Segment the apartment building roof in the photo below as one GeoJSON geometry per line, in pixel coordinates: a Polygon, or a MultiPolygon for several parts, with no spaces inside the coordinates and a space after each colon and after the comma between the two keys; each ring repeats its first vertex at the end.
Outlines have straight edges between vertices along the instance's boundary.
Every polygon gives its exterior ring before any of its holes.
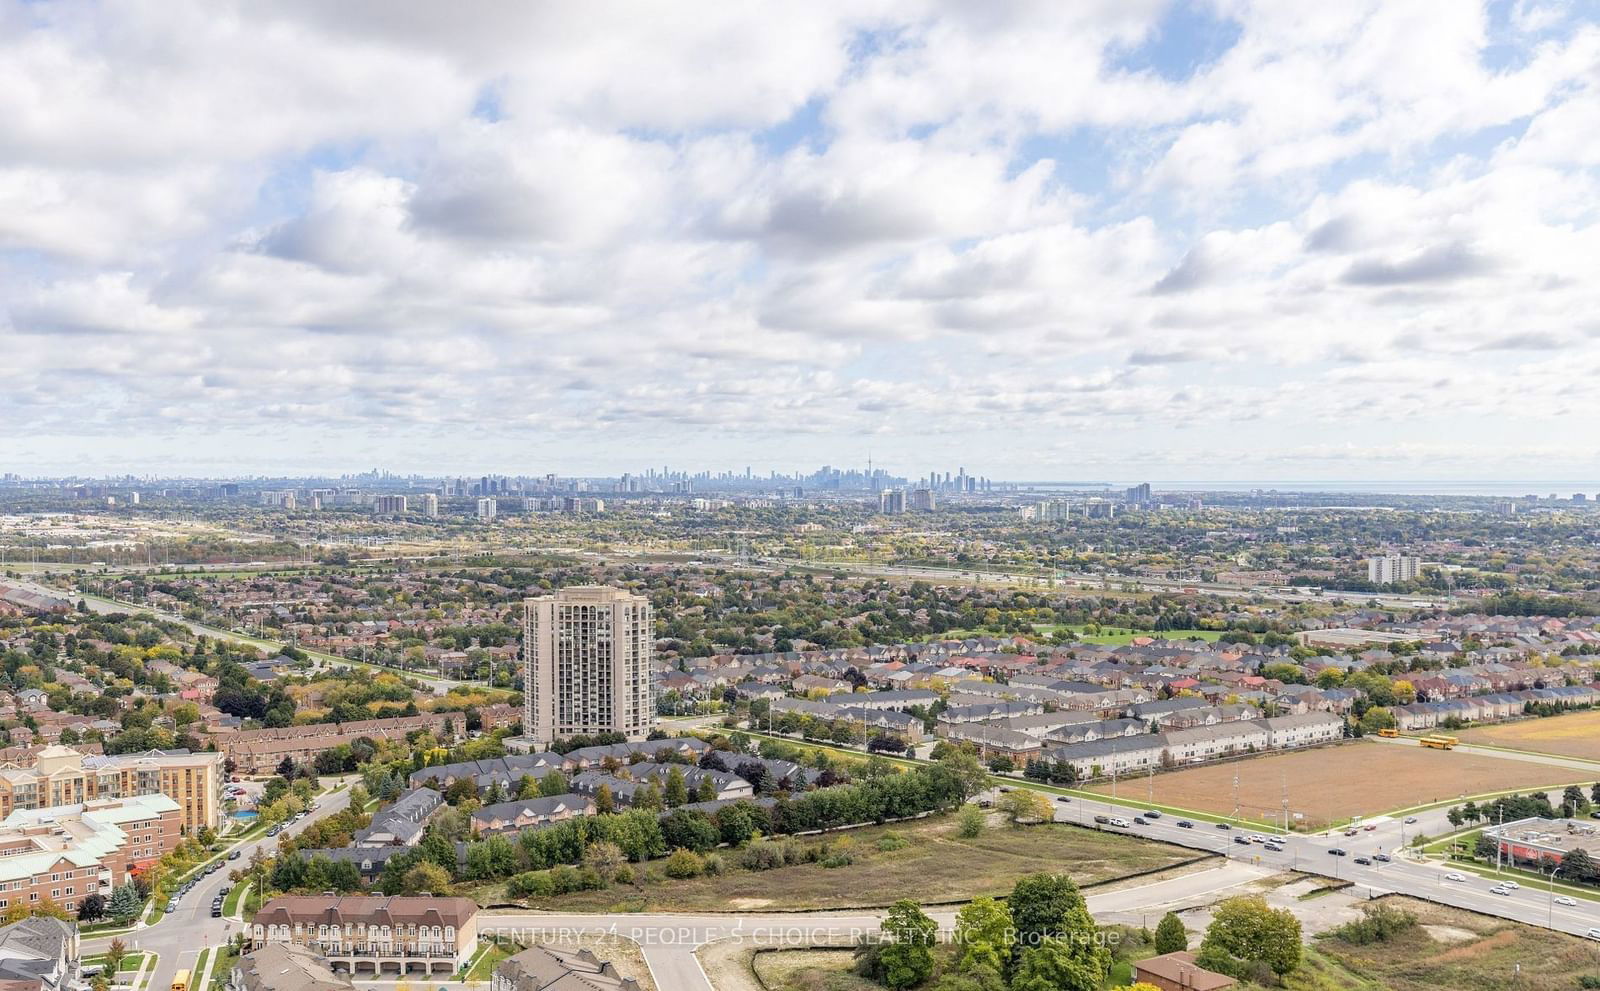
{"type": "Polygon", "coordinates": [[[273,898],[257,912],[252,921],[254,925],[343,925],[348,922],[370,926],[401,925],[452,926],[458,929],[475,917],[479,909],[475,902],[461,897],[409,896],[307,896],[286,895],[273,898]]]}

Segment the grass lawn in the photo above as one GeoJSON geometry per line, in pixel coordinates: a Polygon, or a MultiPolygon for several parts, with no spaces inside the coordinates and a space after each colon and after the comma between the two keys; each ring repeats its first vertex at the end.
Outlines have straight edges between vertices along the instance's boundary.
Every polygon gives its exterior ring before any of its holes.
{"type": "Polygon", "coordinates": [[[1043,635],[1049,635],[1061,629],[1071,630],[1077,636],[1077,641],[1088,644],[1127,646],[1136,638],[1145,638],[1178,640],[1197,639],[1213,643],[1219,639],[1223,631],[1191,629],[1156,631],[1136,630],[1128,628],[1102,627],[1099,634],[1085,634],[1083,625],[1035,624],[1035,630],[1043,635]]]}
{"type": "Polygon", "coordinates": [[[212,949],[213,959],[210,987],[200,991],[224,991],[233,967],[238,960],[238,955],[233,949],[230,943],[212,949]]]}
{"type": "Polygon", "coordinates": [[[516,947],[507,947],[497,943],[487,942],[483,944],[470,962],[466,979],[468,982],[477,981],[488,982],[491,978],[494,967],[499,963],[517,952],[516,947]]]}
{"type": "Polygon", "coordinates": [[[223,906],[224,917],[233,917],[237,914],[240,904],[246,893],[253,886],[253,882],[246,880],[233,887],[225,898],[223,906]]]}
{"type": "Polygon", "coordinates": [[[618,906],[637,911],[712,911],[821,909],[883,906],[905,896],[927,903],[961,901],[982,894],[996,895],[1008,892],[1019,877],[1043,870],[1062,870],[1082,885],[1169,866],[1191,858],[1193,852],[1164,844],[1062,824],[1040,825],[1017,829],[1001,824],[998,815],[976,839],[959,838],[954,816],[941,816],[915,821],[791,839],[802,846],[827,846],[834,852],[849,851],[854,863],[833,870],[811,862],[756,873],[737,867],[739,851],[718,851],[726,867],[724,874],[677,881],[661,878],[659,864],[647,865],[643,873],[652,877],[643,884],[534,900],[532,906],[567,911],[602,911],[618,906]],[[900,850],[879,850],[878,841],[889,833],[910,841],[900,850]]]}
{"type": "Polygon", "coordinates": [[[1528,991],[1568,991],[1578,986],[1578,977],[1596,974],[1600,961],[1600,945],[1561,933],[1422,902],[1393,898],[1391,902],[1415,914],[1422,924],[1385,942],[1356,947],[1336,939],[1320,940],[1307,952],[1300,968],[1286,977],[1285,986],[1291,991],[1431,991],[1435,989],[1512,988],[1528,991]]]}
{"type": "Polygon", "coordinates": [[[770,950],[757,952],[752,959],[751,968],[764,988],[774,991],[880,991],[883,986],[852,973],[853,955],[849,949],[798,949],[794,950],[770,950]]]}

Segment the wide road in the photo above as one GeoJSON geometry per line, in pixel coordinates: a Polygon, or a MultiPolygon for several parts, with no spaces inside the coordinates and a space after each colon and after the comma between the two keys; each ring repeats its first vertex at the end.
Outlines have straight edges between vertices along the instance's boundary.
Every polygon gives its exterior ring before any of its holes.
{"type": "Polygon", "coordinates": [[[1523,886],[1504,896],[1491,893],[1497,882],[1459,870],[1464,881],[1449,881],[1446,876],[1457,871],[1447,864],[1407,860],[1400,855],[1407,839],[1418,834],[1440,836],[1452,831],[1444,809],[1434,809],[1403,818],[1375,817],[1356,828],[1354,836],[1337,830],[1318,834],[1268,834],[1262,838],[1284,848],[1280,851],[1267,850],[1264,842],[1250,842],[1251,827],[1224,829],[1197,819],[1191,829],[1178,826],[1183,817],[1165,813],[1141,826],[1133,821],[1145,811],[1141,805],[1072,798],[1056,802],[1056,821],[1080,822],[1093,827],[1095,815],[1127,820],[1129,827],[1100,826],[1104,829],[1214,852],[1253,865],[1306,872],[1353,882],[1355,893],[1373,897],[1389,893],[1402,894],[1581,936],[1600,926],[1600,904],[1580,899],[1575,907],[1557,905],[1548,887],[1523,886]],[[1380,853],[1391,858],[1388,863],[1371,859],[1380,853]],[[1354,863],[1359,856],[1373,861],[1367,865],[1354,863]]]}
{"type": "MultiPolygon", "coordinates": [[[[106,598],[77,588],[66,590],[43,585],[28,580],[8,579],[9,583],[33,592],[58,598],[81,599],[91,611],[99,614],[148,612],[170,622],[181,624],[196,634],[224,641],[271,650],[281,650],[286,644],[270,639],[243,635],[186,619],[180,615],[161,611],[149,605],[106,598]]],[[[452,688],[466,685],[481,687],[478,683],[424,675],[348,660],[323,651],[298,648],[325,666],[378,671],[390,671],[424,685],[436,696],[446,695],[452,688]]]]}
{"type": "MultiPolygon", "coordinates": [[[[198,952],[204,947],[222,945],[241,928],[241,924],[209,915],[212,901],[223,886],[233,884],[227,879],[230,871],[248,864],[257,848],[272,856],[277,848],[278,836],[260,838],[235,847],[241,854],[236,860],[222,860],[223,867],[209,875],[201,874],[193,890],[177,899],[177,909],[171,913],[160,912],[153,923],[120,937],[129,950],[153,951],[160,956],[147,987],[151,989],[167,989],[179,968],[193,968],[198,952]]],[[[317,797],[318,808],[299,823],[286,826],[283,832],[297,833],[313,822],[342,810],[348,805],[350,790],[346,788],[317,797]]],[[[82,953],[86,955],[103,952],[110,941],[109,937],[83,939],[82,953]]]]}

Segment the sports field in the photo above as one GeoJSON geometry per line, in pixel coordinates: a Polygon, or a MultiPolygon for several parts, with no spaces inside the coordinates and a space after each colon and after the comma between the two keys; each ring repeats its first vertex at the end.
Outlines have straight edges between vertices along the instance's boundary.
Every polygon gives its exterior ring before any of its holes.
{"type": "Polygon", "coordinates": [[[1600,761],[1600,710],[1585,710],[1544,718],[1529,718],[1503,724],[1486,725],[1454,733],[1465,743],[1495,746],[1600,761]]]}
{"type": "MultiPolygon", "coordinates": [[[[1356,740],[1335,746],[1261,756],[1145,776],[1123,777],[1117,784],[1117,797],[1128,802],[1147,800],[1160,804],[1231,816],[1237,806],[1240,818],[1281,824],[1286,794],[1293,827],[1315,829],[1356,816],[1368,817],[1389,811],[1490,792],[1542,788],[1589,781],[1582,772],[1509,759],[1356,740]]],[[[1109,795],[1113,786],[1102,782],[1091,789],[1109,795]]]]}

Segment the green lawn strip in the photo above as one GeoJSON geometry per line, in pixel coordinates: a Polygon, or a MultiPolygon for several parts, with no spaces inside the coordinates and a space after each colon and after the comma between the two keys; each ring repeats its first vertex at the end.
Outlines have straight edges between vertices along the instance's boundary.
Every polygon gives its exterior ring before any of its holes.
{"type": "Polygon", "coordinates": [[[1510,789],[1472,795],[1415,806],[1396,809],[1364,817],[1364,821],[1370,821],[1378,815],[1386,815],[1390,817],[1403,817],[1421,812],[1461,805],[1468,801],[1477,803],[1502,797],[1535,793],[1557,791],[1577,782],[1567,781],[1558,784],[1526,786],[1510,789]]]}
{"type": "Polygon", "coordinates": [[[231,942],[213,949],[213,956],[214,960],[209,988],[202,989],[196,991],[225,991],[233,968],[238,959],[231,942]]]}
{"type": "Polygon", "coordinates": [[[203,947],[199,952],[193,964],[190,969],[191,977],[190,986],[192,990],[197,988],[197,983],[200,979],[205,967],[205,963],[211,952],[211,947],[203,947]]]}
{"type": "Polygon", "coordinates": [[[223,906],[224,917],[236,917],[242,900],[245,894],[252,886],[253,882],[247,879],[241,882],[231,890],[225,898],[223,906]]]}
{"type": "Polygon", "coordinates": [[[513,951],[493,942],[482,943],[467,965],[466,982],[479,981],[486,982],[491,979],[493,970],[497,964],[513,955],[513,951]]]}

